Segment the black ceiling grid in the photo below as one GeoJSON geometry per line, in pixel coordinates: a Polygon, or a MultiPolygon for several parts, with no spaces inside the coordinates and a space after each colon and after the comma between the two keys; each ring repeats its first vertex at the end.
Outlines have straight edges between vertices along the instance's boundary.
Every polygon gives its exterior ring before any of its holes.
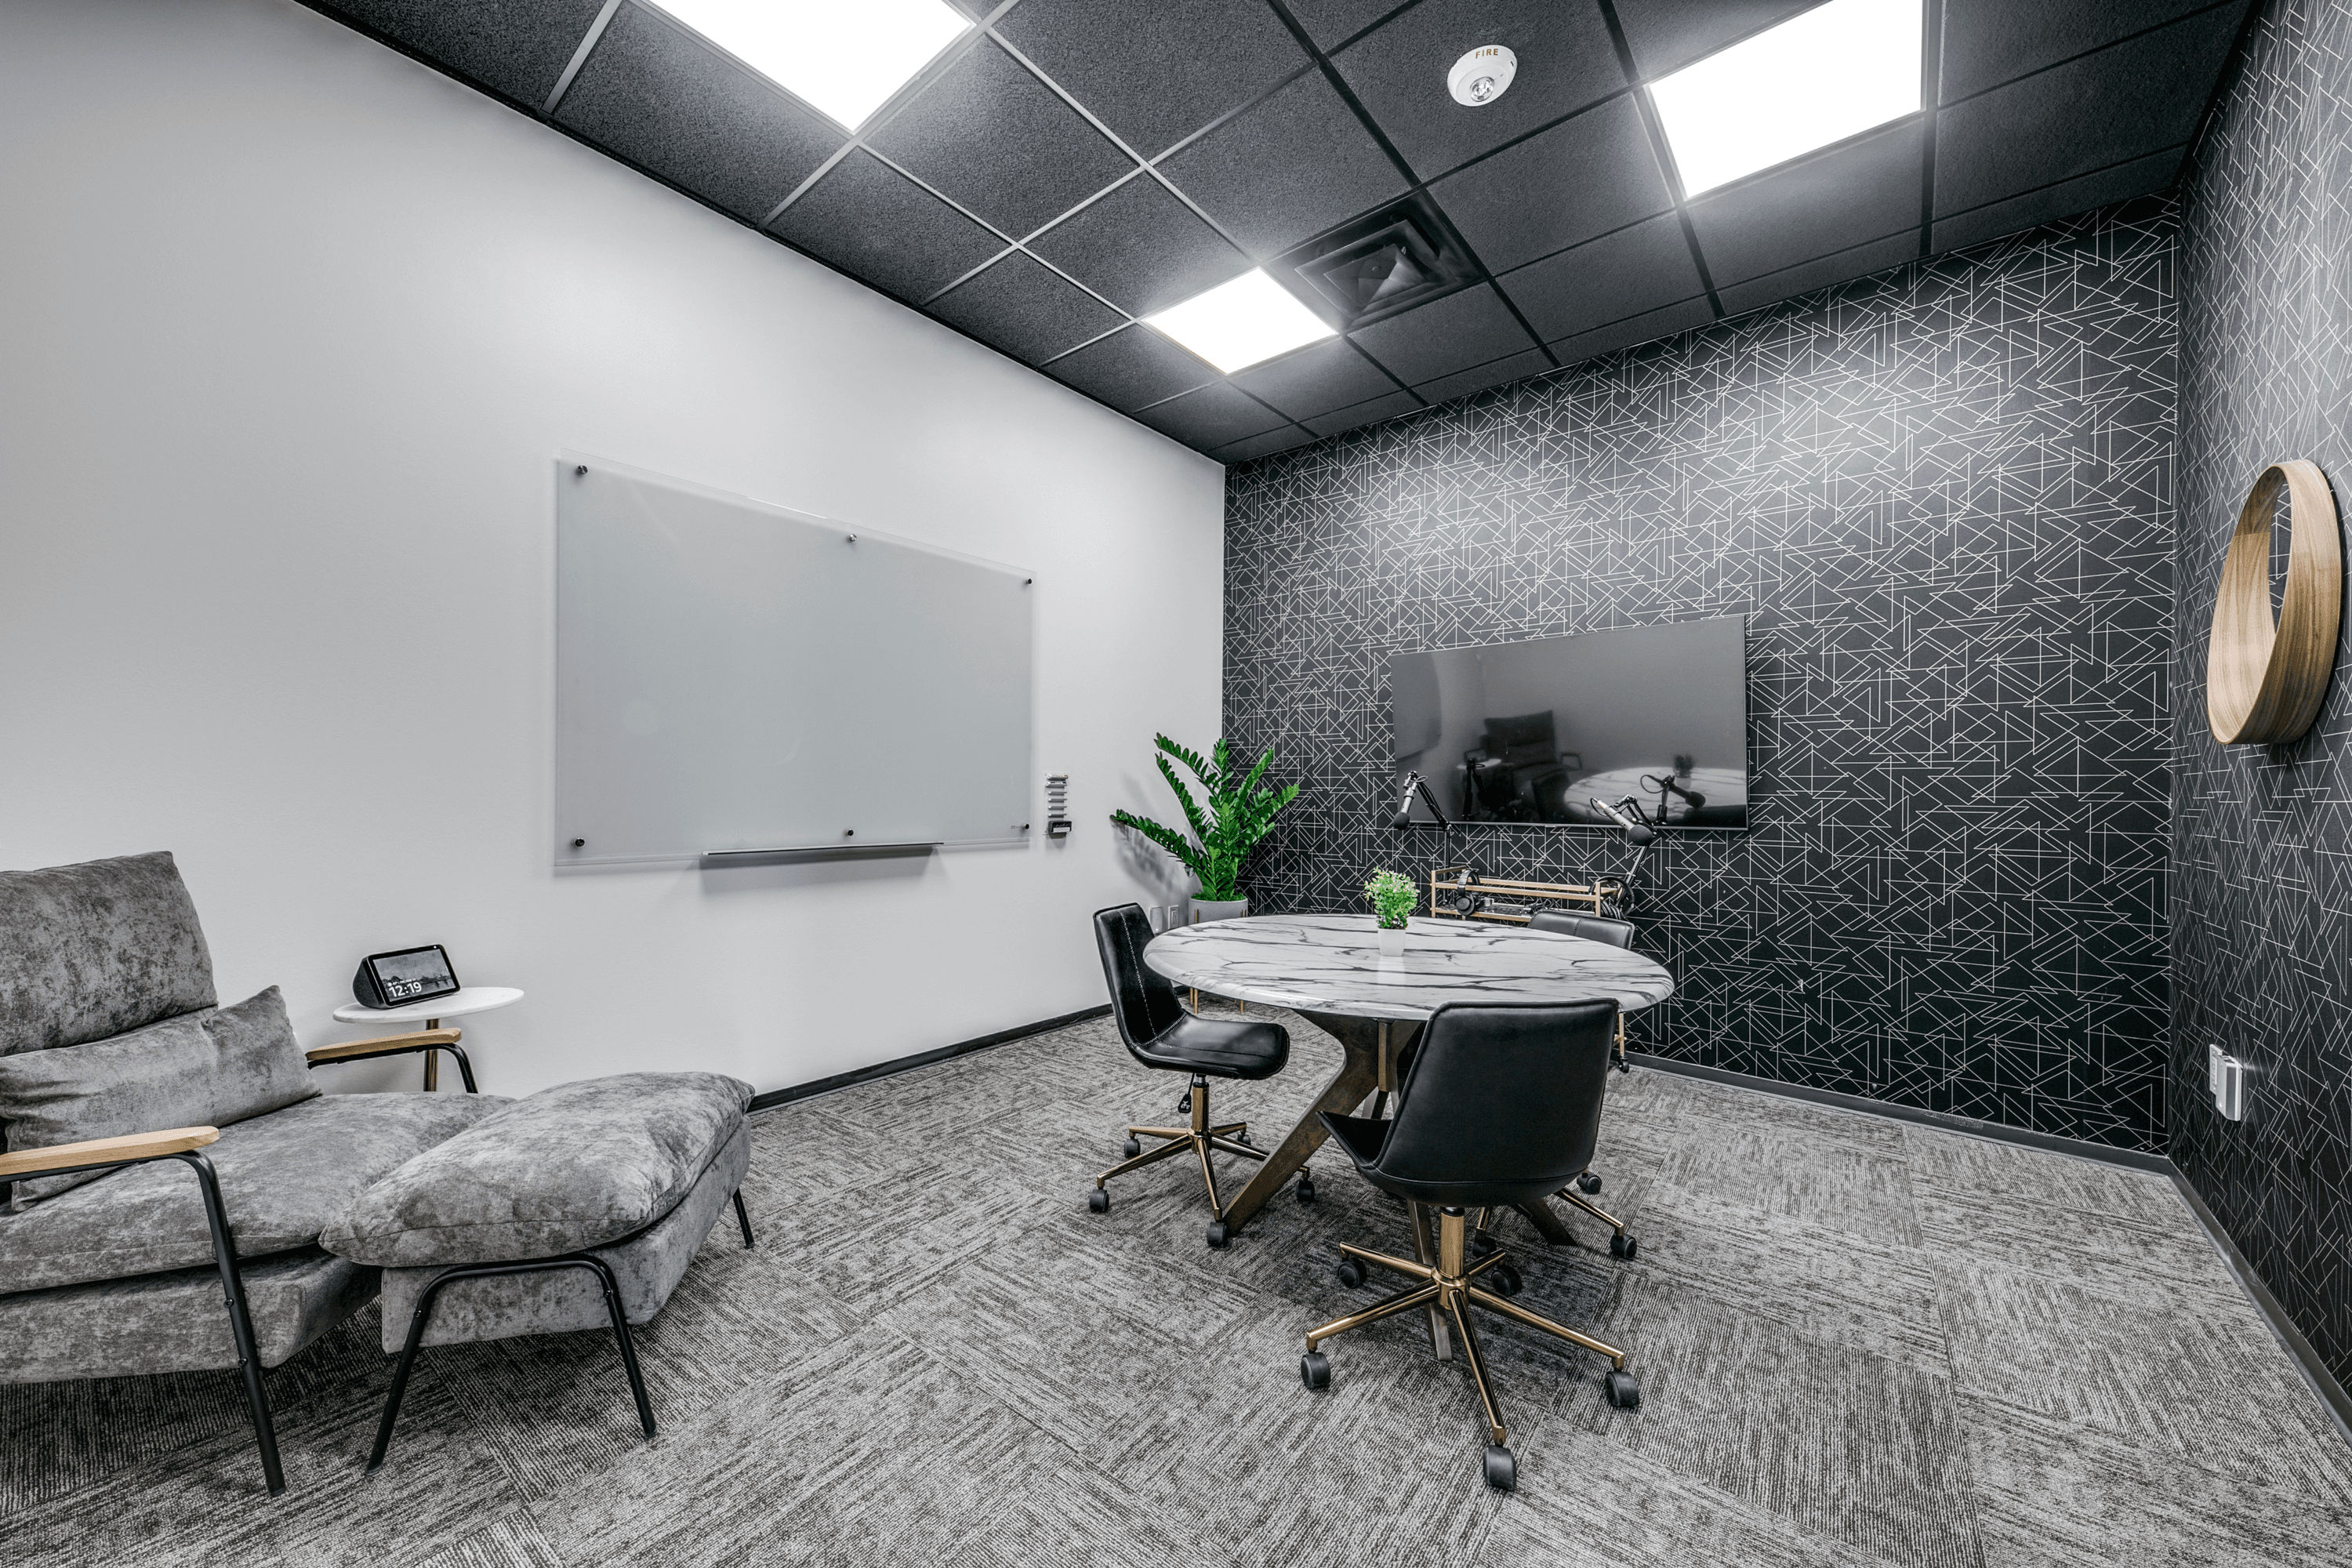
{"type": "Polygon", "coordinates": [[[976,24],[852,133],[644,0],[302,0],[309,5],[755,229],[1222,461],[1241,461],[2171,184],[2209,107],[2251,0],[1923,0],[1922,112],[1690,197],[1645,84],[1809,10],[1813,0],[950,0],[976,24]],[[1254,266],[1324,253],[1405,202],[1463,262],[1457,288],[1228,377],[1139,321],[1254,266]],[[1509,93],[1479,110],[1452,104],[1444,76],[1464,51],[1506,43],[1521,62],[1509,93]]]}

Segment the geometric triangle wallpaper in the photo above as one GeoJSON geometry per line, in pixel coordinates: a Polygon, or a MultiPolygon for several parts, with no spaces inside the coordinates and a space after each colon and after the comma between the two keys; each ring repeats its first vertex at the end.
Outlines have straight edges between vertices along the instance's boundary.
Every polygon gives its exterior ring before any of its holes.
{"type": "Polygon", "coordinates": [[[2242,68],[2217,110],[2183,192],[2183,508],[2178,572],[2172,915],[2176,1049],[2169,1101],[2170,1153],[2325,1362],[2352,1384],[2352,687],[2339,646],[2334,679],[2312,730],[2292,743],[2219,745],[2205,716],[2207,640],[2222,553],[2244,493],[2267,464],[2294,458],[2315,461],[2332,480],[2341,512],[2352,478],[2352,6],[2305,3],[2268,6],[2246,41],[2242,68]],[[2220,1118],[2204,1089],[2209,1043],[2248,1063],[2247,1114],[2236,1123],[2220,1118]]]}
{"type": "MultiPolygon", "coordinates": [[[[2168,1032],[2166,882],[2178,375],[2175,207],[2155,196],[1895,270],[1229,470],[1226,530],[1225,732],[1246,752],[1272,745],[1276,776],[1303,785],[1244,879],[1256,910],[1360,910],[1366,874],[1383,865],[1419,879],[1440,853],[1434,828],[1391,831],[1389,654],[1742,613],[1747,615],[1751,826],[1743,833],[1668,834],[1637,885],[1638,946],[1670,965],[1677,995],[1633,1021],[1637,1048],[1709,1065],[2137,1150],[2161,1150],[2168,1032]]],[[[1492,874],[1562,880],[1620,853],[1603,829],[1477,826],[1451,839],[1492,874]]]]}

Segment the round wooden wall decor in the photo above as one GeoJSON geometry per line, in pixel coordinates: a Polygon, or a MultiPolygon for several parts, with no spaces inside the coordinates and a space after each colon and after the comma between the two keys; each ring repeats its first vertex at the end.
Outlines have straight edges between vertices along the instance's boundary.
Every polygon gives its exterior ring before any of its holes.
{"type": "Polygon", "coordinates": [[[2315,463],[2293,460],[2272,465],[2257,479],[2242,507],[2221,570],[2209,646],[2207,707],[2212,732],[2223,743],[2287,742],[2300,737],[2315,721],[2329,682],[2338,638],[2343,587],[2337,515],[2327,481],[2315,463]],[[2270,573],[2273,512],[2282,488],[2289,493],[2291,539],[2282,612],[2274,626],[2271,612],[2270,573]]]}

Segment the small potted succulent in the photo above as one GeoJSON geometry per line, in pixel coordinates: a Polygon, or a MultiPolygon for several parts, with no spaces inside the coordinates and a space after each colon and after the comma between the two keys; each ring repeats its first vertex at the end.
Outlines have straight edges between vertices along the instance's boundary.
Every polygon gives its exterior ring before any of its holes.
{"type": "Polygon", "coordinates": [[[1385,961],[1403,958],[1408,933],[1408,921],[1419,899],[1414,882],[1404,876],[1384,868],[1376,870],[1363,888],[1376,912],[1381,957],[1385,961]]]}

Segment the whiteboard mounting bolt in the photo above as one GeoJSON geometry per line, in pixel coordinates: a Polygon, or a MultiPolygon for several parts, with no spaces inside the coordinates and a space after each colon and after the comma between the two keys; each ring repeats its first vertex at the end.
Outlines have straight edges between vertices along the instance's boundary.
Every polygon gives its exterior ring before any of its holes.
{"type": "Polygon", "coordinates": [[[585,464],[575,466],[575,476],[583,476],[589,471],[585,464]]]}

